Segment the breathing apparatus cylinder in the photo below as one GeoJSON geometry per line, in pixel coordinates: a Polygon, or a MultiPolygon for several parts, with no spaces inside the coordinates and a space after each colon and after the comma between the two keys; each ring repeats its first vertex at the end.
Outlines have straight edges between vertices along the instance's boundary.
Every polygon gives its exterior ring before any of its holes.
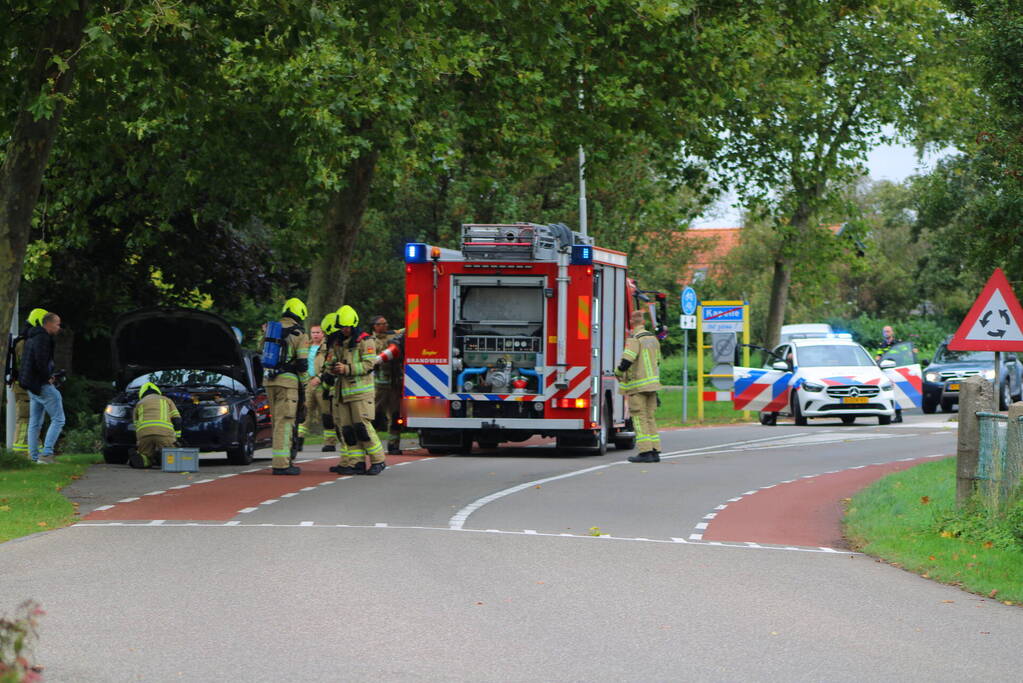
{"type": "Polygon", "coordinates": [[[269,321],[266,326],[266,330],[264,338],[262,357],[262,366],[267,369],[273,370],[278,368],[281,364],[284,339],[283,338],[283,329],[280,321],[269,321]]]}

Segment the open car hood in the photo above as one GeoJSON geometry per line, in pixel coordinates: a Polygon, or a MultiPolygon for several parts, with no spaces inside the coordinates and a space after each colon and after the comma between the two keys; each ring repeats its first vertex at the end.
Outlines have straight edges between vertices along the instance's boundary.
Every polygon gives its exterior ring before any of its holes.
{"type": "Polygon", "coordinates": [[[148,308],[121,315],[115,323],[111,337],[112,361],[118,389],[122,389],[134,378],[145,373],[179,368],[211,370],[231,377],[250,389],[254,389],[244,358],[244,354],[230,326],[218,315],[193,309],[175,308],[148,308]]]}

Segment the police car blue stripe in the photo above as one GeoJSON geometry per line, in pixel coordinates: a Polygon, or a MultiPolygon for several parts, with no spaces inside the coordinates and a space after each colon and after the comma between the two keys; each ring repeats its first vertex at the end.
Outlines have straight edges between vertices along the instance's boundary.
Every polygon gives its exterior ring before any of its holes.
{"type": "Polygon", "coordinates": [[[502,398],[498,395],[494,394],[484,394],[484,396],[488,399],[486,400],[496,401],[500,401],[501,399],[502,398]]]}

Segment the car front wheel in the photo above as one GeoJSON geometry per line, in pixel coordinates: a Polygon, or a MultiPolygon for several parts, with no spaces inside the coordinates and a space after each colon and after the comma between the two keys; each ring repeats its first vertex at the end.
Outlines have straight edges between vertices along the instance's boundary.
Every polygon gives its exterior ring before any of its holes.
{"type": "Polygon", "coordinates": [[[878,423],[883,426],[891,424],[892,420],[892,416],[880,415],[878,417],[878,423]]]}
{"type": "Polygon", "coordinates": [[[254,458],[255,444],[255,428],[252,422],[248,421],[238,446],[227,450],[227,456],[229,464],[238,465],[247,465],[252,463],[254,458]]]}
{"type": "Polygon", "coordinates": [[[925,414],[932,414],[936,412],[938,405],[938,400],[930,400],[924,399],[921,406],[922,410],[925,414]]]}
{"type": "Polygon", "coordinates": [[[128,461],[129,455],[129,449],[121,447],[109,446],[104,447],[102,452],[105,463],[112,464],[124,464],[128,461]]]}
{"type": "Polygon", "coordinates": [[[799,404],[798,394],[793,391],[792,403],[792,413],[795,425],[800,426],[805,426],[808,424],[808,420],[802,413],[799,404]]]}
{"type": "Polygon", "coordinates": [[[777,420],[778,412],[765,412],[761,411],[759,414],[759,421],[761,425],[768,426],[774,426],[777,424],[777,420]]]}

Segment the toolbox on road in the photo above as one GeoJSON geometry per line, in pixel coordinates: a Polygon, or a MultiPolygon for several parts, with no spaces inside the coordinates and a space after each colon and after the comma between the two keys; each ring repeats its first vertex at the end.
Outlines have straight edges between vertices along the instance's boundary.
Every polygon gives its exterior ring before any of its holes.
{"type": "Polygon", "coordinates": [[[199,449],[195,448],[164,448],[162,451],[162,470],[166,472],[197,472],[199,463],[199,449]]]}

